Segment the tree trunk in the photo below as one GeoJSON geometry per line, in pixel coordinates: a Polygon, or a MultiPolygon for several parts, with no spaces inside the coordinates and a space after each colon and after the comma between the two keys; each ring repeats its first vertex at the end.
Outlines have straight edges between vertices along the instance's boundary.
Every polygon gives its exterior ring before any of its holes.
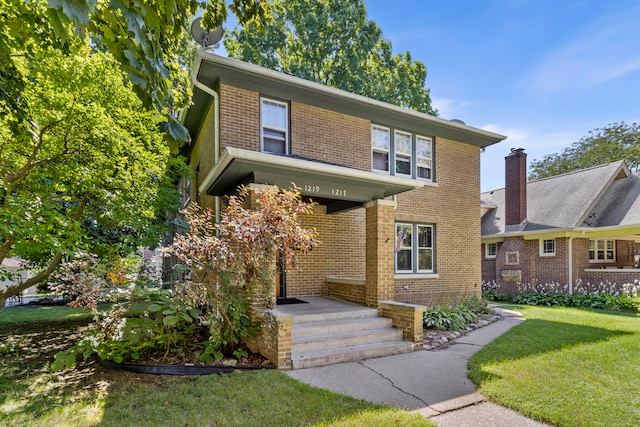
{"type": "Polygon", "coordinates": [[[44,280],[59,266],[62,259],[62,252],[57,252],[50,261],[46,268],[38,272],[36,275],[17,285],[7,287],[7,288],[0,291],[0,308],[4,307],[7,299],[18,294],[32,286],[37,284],[44,280]]]}

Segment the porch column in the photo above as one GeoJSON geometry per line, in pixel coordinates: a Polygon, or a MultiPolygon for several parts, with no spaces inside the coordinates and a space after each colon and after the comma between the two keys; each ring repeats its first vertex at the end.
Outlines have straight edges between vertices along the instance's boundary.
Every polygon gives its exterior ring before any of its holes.
{"type": "Polygon", "coordinates": [[[396,201],[379,199],[365,203],[366,213],[366,244],[365,301],[367,306],[371,307],[380,308],[379,302],[383,301],[394,300],[394,228],[396,201]]]}

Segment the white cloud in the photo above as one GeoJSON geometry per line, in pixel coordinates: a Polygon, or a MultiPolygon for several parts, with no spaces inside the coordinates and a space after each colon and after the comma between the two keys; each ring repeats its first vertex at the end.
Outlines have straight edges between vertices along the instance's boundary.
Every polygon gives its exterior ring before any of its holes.
{"type": "Polygon", "coordinates": [[[640,8],[635,7],[603,16],[581,28],[573,34],[573,38],[562,44],[548,54],[529,74],[526,79],[526,84],[531,94],[539,96],[577,90],[586,90],[633,73],[640,72],[640,26],[638,20],[640,8]]]}
{"type": "Polygon", "coordinates": [[[457,100],[450,98],[444,98],[432,97],[431,99],[433,107],[439,111],[439,117],[446,119],[451,119],[458,118],[464,120],[465,113],[473,103],[469,101],[461,100],[457,100]]]}

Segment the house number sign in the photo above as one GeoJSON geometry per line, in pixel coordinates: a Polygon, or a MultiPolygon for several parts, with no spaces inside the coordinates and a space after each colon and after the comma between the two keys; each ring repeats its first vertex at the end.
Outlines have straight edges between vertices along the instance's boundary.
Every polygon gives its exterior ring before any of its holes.
{"type": "Polygon", "coordinates": [[[346,188],[332,187],[328,189],[322,188],[322,186],[313,184],[304,184],[302,187],[302,192],[306,194],[320,194],[328,196],[339,197],[346,197],[348,193],[346,188]]]}

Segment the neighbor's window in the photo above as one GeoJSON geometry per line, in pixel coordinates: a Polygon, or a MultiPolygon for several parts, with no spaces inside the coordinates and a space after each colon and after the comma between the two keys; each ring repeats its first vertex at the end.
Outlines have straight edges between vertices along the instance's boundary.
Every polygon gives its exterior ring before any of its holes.
{"type": "Polygon", "coordinates": [[[377,171],[381,171],[389,173],[389,161],[391,149],[390,129],[378,126],[372,126],[371,134],[372,142],[372,168],[377,171]]]}
{"type": "Polygon", "coordinates": [[[278,154],[289,154],[289,132],[288,103],[263,98],[261,101],[261,151],[278,154]]]}
{"type": "Polygon", "coordinates": [[[519,253],[520,252],[516,251],[505,252],[505,264],[508,265],[518,265],[519,263],[519,253]]]}
{"type": "Polygon", "coordinates": [[[394,133],[395,151],[395,175],[404,175],[410,177],[412,176],[412,134],[396,130],[394,133]]]}
{"type": "Polygon", "coordinates": [[[491,259],[492,258],[496,258],[497,254],[497,243],[489,243],[485,244],[485,258],[491,259]]]}
{"type": "Polygon", "coordinates": [[[615,262],[615,240],[589,239],[589,256],[590,262],[615,262]]]}
{"type": "Polygon", "coordinates": [[[431,273],[434,271],[433,264],[434,253],[433,236],[433,226],[424,224],[396,223],[395,244],[395,255],[396,273],[431,273]]]}
{"type": "Polygon", "coordinates": [[[556,253],[555,239],[541,239],[540,242],[540,255],[543,256],[554,256],[556,253]]]}
{"type": "Polygon", "coordinates": [[[418,179],[431,180],[432,178],[432,139],[430,138],[420,136],[416,136],[416,168],[417,166],[416,176],[418,179]]]}

